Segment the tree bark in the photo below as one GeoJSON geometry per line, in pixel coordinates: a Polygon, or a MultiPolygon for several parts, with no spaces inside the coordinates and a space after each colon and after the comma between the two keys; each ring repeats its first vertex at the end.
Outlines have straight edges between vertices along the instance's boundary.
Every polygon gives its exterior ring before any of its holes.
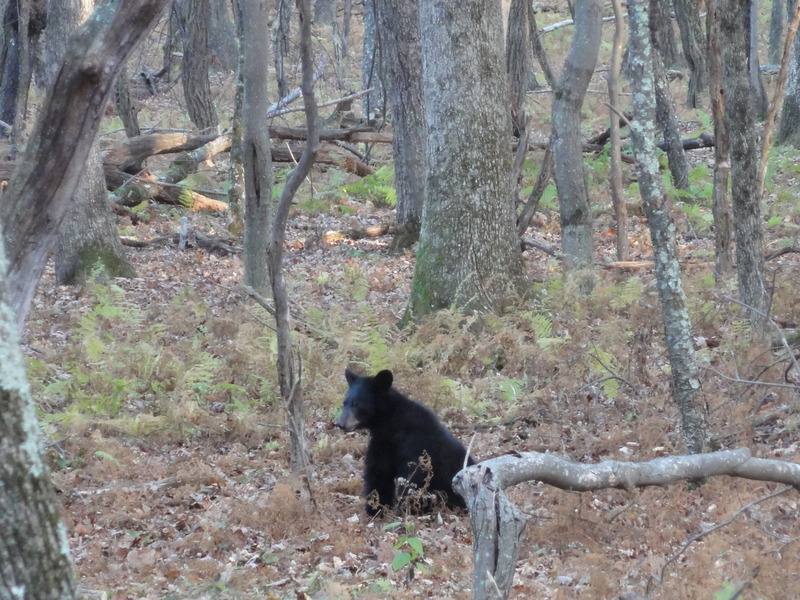
{"type": "Polygon", "coordinates": [[[715,237],[715,273],[718,280],[724,279],[732,273],[734,264],[733,259],[733,222],[728,188],[730,175],[730,159],[729,155],[730,141],[726,126],[725,111],[725,103],[723,97],[722,68],[718,21],[715,16],[717,12],[716,4],[719,0],[707,0],[707,27],[711,107],[714,124],[714,140],[713,203],[712,207],[715,237]]]}
{"type": "Polygon", "coordinates": [[[272,173],[271,144],[268,129],[264,127],[263,118],[269,108],[267,89],[269,74],[268,64],[269,44],[260,27],[268,28],[269,14],[266,0],[239,0],[242,19],[242,37],[244,94],[242,115],[243,121],[242,156],[244,173],[245,195],[244,228],[244,283],[258,291],[265,290],[269,284],[267,240],[272,200],[272,173]]]}
{"type": "MultiPolygon", "coordinates": [[[[666,74],[658,46],[655,45],[657,36],[653,35],[653,63],[656,99],[656,116],[657,122],[663,133],[664,143],[666,150],[670,172],[672,176],[673,186],[677,189],[689,189],[689,169],[680,134],[679,124],[672,99],[666,74]]],[[[659,2],[659,0],[651,0],[650,7],[659,2]]],[[[653,26],[651,20],[651,32],[653,26]]]]}
{"type": "Polygon", "coordinates": [[[27,600],[67,600],[75,597],[76,590],[66,531],[60,520],[59,507],[49,470],[43,456],[41,435],[25,372],[24,360],[19,347],[19,329],[12,307],[8,301],[10,291],[5,275],[8,271],[4,248],[0,242],[0,598],[27,600]]]}
{"type": "MultiPolygon", "coordinates": [[[[93,146],[89,153],[83,172],[73,195],[71,205],[59,231],[57,250],[54,257],[56,280],[59,285],[72,285],[84,282],[95,268],[102,266],[110,277],[135,277],[135,270],[127,259],[107,200],[104,172],[97,148],[93,146]]],[[[74,0],[69,2],[59,2],[59,8],[51,11],[49,17],[49,26],[45,32],[44,60],[46,64],[60,64],[66,53],[69,39],[78,26],[88,18],[92,11],[93,3],[89,0],[74,0]]],[[[127,87],[126,69],[123,64],[114,86],[118,96],[120,80],[127,87]]],[[[48,70],[47,87],[51,86],[56,74],[48,70]]],[[[133,108],[129,103],[128,110],[133,108]]]]}
{"type": "Polygon", "coordinates": [[[781,112],[781,116],[776,134],[776,143],[791,146],[795,148],[800,148],[800,36],[797,36],[793,42],[785,95],[781,112]]]}
{"type": "Polygon", "coordinates": [[[510,119],[508,108],[508,84],[504,74],[501,35],[502,21],[499,6],[493,0],[470,0],[467,6],[455,5],[448,0],[420,0],[420,13],[425,113],[428,127],[426,151],[427,168],[426,201],[407,317],[417,319],[440,309],[455,306],[470,311],[500,311],[520,288],[522,277],[521,253],[515,230],[514,208],[510,201],[510,180],[511,154],[507,141],[510,119]]]}
{"type": "Polygon", "coordinates": [[[689,67],[690,75],[687,93],[687,106],[696,108],[706,84],[707,70],[705,62],[704,38],[700,21],[699,12],[695,0],[673,0],[676,18],[679,26],[684,56],[689,67]]]}
{"type": "Polygon", "coordinates": [[[783,0],[772,2],[770,14],[770,19],[768,49],[768,62],[773,65],[780,64],[783,50],[783,37],[787,15],[783,0]]]}
{"type": "Polygon", "coordinates": [[[749,16],[750,20],[749,27],[747,31],[749,41],[748,64],[748,70],[750,81],[751,89],[754,96],[756,115],[760,118],[766,114],[769,104],[761,73],[759,56],[758,55],[758,32],[758,0],[750,0],[750,7],[749,16]]]}
{"type": "Polygon", "coordinates": [[[211,0],[209,24],[209,40],[208,47],[216,65],[224,71],[232,71],[236,68],[238,60],[238,52],[235,32],[229,8],[230,1],[226,0],[211,0]]]}
{"type": "Polygon", "coordinates": [[[748,0],[720,0],[717,4],[716,18],[719,24],[726,125],[730,138],[730,144],[733,216],[735,225],[736,259],[740,300],[747,307],[746,314],[757,333],[761,333],[769,304],[769,299],[764,280],[763,238],[760,199],[758,195],[758,170],[756,128],[756,109],[748,72],[749,34],[749,11],[750,5],[748,0]]]}
{"type": "Polygon", "coordinates": [[[425,193],[425,166],[421,159],[425,152],[425,124],[422,82],[422,59],[420,43],[419,14],[418,0],[405,0],[399,3],[392,0],[374,0],[382,42],[381,55],[383,73],[392,110],[392,144],[395,172],[396,204],[396,217],[399,228],[392,243],[392,250],[398,251],[411,247],[419,238],[425,193]]]}
{"type": "Polygon", "coordinates": [[[385,110],[384,87],[381,70],[381,33],[378,28],[378,18],[376,12],[376,0],[364,0],[364,31],[362,69],[362,85],[364,90],[372,88],[372,91],[362,97],[362,115],[364,120],[369,123],[383,115],[385,110]]]}
{"type": "Polygon", "coordinates": [[[528,11],[531,10],[530,0],[511,0],[508,22],[506,42],[506,68],[509,78],[512,122],[516,135],[522,137],[522,132],[526,129],[525,116],[525,102],[530,79],[531,67],[529,40],[528,32],[529,24],[528,11]]]}
{"type": "Polygon", "coordinates": [[[611,65],[607,78],[607,83],[609,92],[610,116],[610,142],[611,170],[610,177],[612,201],[617,229],[616,238],[617,260],[628,260],[629,252],[627,205],[625,199],[622,181],[621,145],[619,115],[623,113],[619,98],[619,93],[622,57],[626,34],[625,30],[626,26],[625,21],[622,16],[622,9],[620,0],[612,0],[615,22],[615,30],[612,47],[611,65]]]}
{"type": "Polygon", "coordinates": [[[552,137],[555,179],[558,192],[562,243],[565,270],[570,271],[586,268],[592,264],[593,249],[591,212],[583,163],[580,113],[584,98],[596,64],[601,38],[601,6],[598,0],[579,0],[575,6],[575,32],[560,79],[554,93],[552,108],[552,137]]]}
{"type": "Polygon", "coordinates": [[[699,453],[704,450],[708,437],[705,411],[698,399],[700,381],[691,331],[691,323],[685,297],[675,242],[675,227],[671,220],[671,205],[661,186],[658,161],[655,144],[655,87],[648,15],[649,0],[634,0],[629,3],[629,19],[630,27],[629,60],[630,78],[633,89],[634,120],[631,127],[640,192],[648,221],[653,248],[657,283],[662,311],[666,347],[672,373],[673,393],[680,410],[684,437],[688,453],[699,453]]]}
{"type": "MultiPolygon", "coordinates": [[[[114,97],[116,111],[122,122],[128,138],[139,136],[141,132],[138,120],[138,113],[131,97],[127,65],[123,65],[116,79],[114,97]]],[[[141,171],[141,165],[136,165],[140,168],[136,169],[141,171]]]]}
{"type": "Polygon", "coordinates": [[[659,49],[663,63],[667,69],[676,69],[681,67],[681,55],[676,42],[672,20],[670,3],[663,1],[653,1],[650,5],[650,19],[654,30],[654,43],[659,49]]]}
{"type": "Polygon", "coordinates": [[[130,0],[123,4],[100,7],[74,37],[52,88],[45,101],[25,152],[25,160],[17,167],[0,204],[0,223],[14,223],[15,227],[4,234],[10,265],[8,276],[9,300],[15,311],[19,327],[24,323],[29,305],[47,258],[55,244],[58,229],[65,215],[93,141],[117,72],[143,34],[152,27],[168,0],[130,0]]]}
{"type": "Polygon", "coordinates": [[[528,11],[529,25],[529,31],[531,39],[532,50],[534,55],[539,63],[546,81],[551,89],[555,89],[557,84],[557,79],[550,65],[546,52],[542,43],[541,38],[535,16],[535,10],[531,6],[528,11]]]}
{"type": "Polygon", "coordinates": [[[291,0],[278,0],[277,16],[277,20],[273,37],[273,45],[275,69],[275,75],[278,86],[278,94],[280,100],[289,94],[290,90],[285,69],[285,61],[288,55],[289,49],[291,25],[292,5],[291,0]]]}
{"type": "Polygon", "coordinates": [[[60,285],[72,285],[83,283],[97,266],[102,266],[107,276],[130,278],[137,276],[135,270],[126,257],[107,198],[105,178],[102,163],[95,148],[92,148],[85,164],[84,171],[74,196],[68,213],[61,226],[55,256],[55,266],[56,282],[60,285]]]}
{"type": "Polygon", "coordinates": [[[200,131],[218,127],[218,119],[213,103],[209,79],[210,55],[208,46],[211,0],[191,0],[186,21],[186,36],[184,40],[184,49],[182,63],[184,97],[190,119],[200,131]]]}

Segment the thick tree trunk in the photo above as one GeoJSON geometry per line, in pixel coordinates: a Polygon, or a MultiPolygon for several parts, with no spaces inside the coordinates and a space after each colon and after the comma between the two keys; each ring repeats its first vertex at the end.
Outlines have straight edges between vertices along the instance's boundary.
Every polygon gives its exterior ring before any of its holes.
{"type": "Polygon", "coordinates": [[[492,0],[470,0],[468,6],[456,5],[448,0],[420,0],[420,9],[425,113],[428,126],[426,151],[427,163],[426,199],[408,316],[418,318],[439,309],[455,306],[471,311],[500,311],[518,289],[522,276],[521,254],[515,230],[514,208],[510,201],[510,180],[511,154],[507,141],[510,124],[507,80],[504,74],[501,36],[502,22],[498,3],[492,0]]]}
{"type": "Polygon", "coordinates": [[[244,283],[259,291],[265,290],[269,284],[267,241],[272,199],[272,178],[271,144],[268,130],[264,125],[263,116],[267,113],[270,104],[267,95],[267,85],[269,77],[268,60],[269,49],[268,39],[258,27],[268,27],[269,13],[266,0],[239,0],[242,19],[242,37],[244,94],[242,115],[243,121],[242,155],[245,187],[244,234],[244,283]]]}
{"type": "Polygon", "coordinates": [[[0,598],[26,600],[68,600],[75,597],[76,590],[66,531],[60,520],[59,505],[47,466],[43,458],[41,434],[26,377],[24,360],[19,348],[19,331],[12,306],[8,303],[9,291],[5,275],[8,270],[4,247],[0,244],[0,598]]]}
{"type": "Polygon", "coordinates": [[[209,49],[216,65],[222,70],[229,71],[236,69],[238,60],[238,52],[236,40],[236,35],[230,13],[228,0],[211,0],[211,7],[209,37],[209,49]]]}
{"type": "Polygon", "coordinates": [[[730,137],[730,144],[733,214],[735,226],[736,256],[740,301],[750,309],[745,312],[756,330],[760,334],[768,310],[769,299],[764,280],[763,238],[760,199],[758,195],[758,156],[755,125],[756,111],[752,87],[748,75],[749,31],[749,10],[750,4],[748,0],[720,0],[717,4],[716,18],[719,24],[726,124],[730,137]]]}
{"type": "Polygon", "coordinates": [[[552,137],[555,177],[558,193],[561,224],[562,248],[564,255],[564,268],[568,271],[586,268],[592,264],[593,256],[592,221],[583,162],[580,112],[589,83],[593,74],[599,50],[601,30],[601,6],[599,0],[577,0],[575,7],[575,34],[553,98],[552,111],[552,137]]]}
{"type": "Polygon", "coordinates": [[[717,10],[716,5],[718,0],[707,0],[707,28],[711,106],[714,123],[714,140],[713,209],[712,207],[715,235],[715,271],[717,279],[724,279],[733,272],[733,230],[732,215],[728,190],[730,171],[729,151],[730,142],[725,122],[725,104],[723,98],[721,53],[719,35],[719,25],[715,17],[717,10]]]}
{"type": "Polygon", "coordinates": [[[200,131],[217,127],[218,119],[213,103],[209,79],[210,55],[208,46],[210,11],[210,0],[191,0],[186,21],[186,36],[184,40],[184,49],[182,63],[184,97],[190,119],[200,131]]]}
{"type": "Polygon", "coordinates": [[[381,53],[383,73],[391,106],[393,138],[392,143],[395,171],[396,205],[396,216],[399,227],[392,246],[395,251],[411,247],[419,238],[425,193],[425,124],[422,82],[422,61],[419,24],[419,6],[417,0],[405,0],[399,3],[392,0],[374,0],[382,43],[381,53]]]}
{"type": "Polygon", "coordinates": [[[14,309],[20,326],[24,323],[30,302],[47,259],[56,242],[56,237],[89,152],[117,72],[143,34],[152,27],[168,0],[130,0],[112,10],[107,5],[99,8],[73,39],[51,90],[46,98],[25,152],[25,160],[17,167],[0,204],[0,223],[14,223],[15,227],[4,234],[10,265],[8,274],[9,300],[14,309]]]}
{"type": "Polygon", "coordinates": [[[640,192],[648,221],[653,248],[656,275],[663,318],[665,341],[672,374],[673,392],[681,414],[684,438],[688,452],[699,453],[704,450],[708,437],[706,416],[698,397],[700,382],[691,332],[691,324],[682,282],[675,241],[675,227],[671,220],[670,202],[662,189],[655,143],[655,123],[656,103],[654,89],[653,64],[648,15],[649,0],[632,0],[629,4],[630,37],[629,52],[630,77],[633,90],[634,120],[631,127],[640,192]]]}
{"type": "MultiPolygon", "coordinates": [[[[135,270],[127,259],[107,200],[104,170],[97,150],[94,146],[89,154],[83,173],[73,195],[70,208],[59,231],[59,237],[55,259],[56,280],[61,286],[82,283],[97,266],[102,266],[110,277],[135,277],[135,270]]],[[[45,44],[44,59],[46,64],[60,64],[66,53],[70,36],[91,14],[93,4],[92,0],[74,0],[70,2],[59,2],[59,9],[50,11],[49,20],[50,27],[45,31],[45,44]]],[[[119,89],[121,80],[127,92],[126,70],[123,64],[115,84],[116,100],[119,100],[119,89]]],[[[56,74],[48,70],[47,88],[51,86],[56,74]]],[[[128,104],[124,110],[133,110],[128,93],[128,104]]],[[[131,120],[120,115],[124,121],[131,120]]]]}
{"type": "Polygon", "coordinates": [[[687,95],[687,105],[693,108],[697,108],[702,92],[706,87],[707,70],[705,60],[705,54],[704,37],[700,21],[699,10],[695,0],[673,0],[676,18],[680,31],[683,50],[690,72],[687,95]]]}
{"type": "Polygon", "coordinates": [[[678,69],[681,65],[681,54],[676,41],[672,22],[671,7],[669,2],[652,0],[650,6],[650,15],[651,25],[655,31],[655,36],[654,43],[659,49],[663,63],[667,69],[678,69]]]}
{"type": "Polygon", "coordinates": [[[107,276],[131,278],[136,276],[136,272],[126,257],[107,198],[104,170],[98,152],[93,148],[89,154],[80,183],[76,189],[70,209],[60,228],[55,258],[56,281],[60,285],[72,285],[84,282],[96,267],[102,266],[107,276]]]}

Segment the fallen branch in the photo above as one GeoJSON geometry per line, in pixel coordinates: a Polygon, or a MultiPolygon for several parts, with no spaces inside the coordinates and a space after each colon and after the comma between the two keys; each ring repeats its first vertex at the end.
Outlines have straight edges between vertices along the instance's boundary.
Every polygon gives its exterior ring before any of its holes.
{"type": "Polygon", "coordinates": [[[502,598],[507,598],[511,588],[516,561],[525,525],[525,516],[508,501],[502,490],[525,481],[539,481],[565,490],[590,491],[612,488],[634,489],[638,487],[664,485],[687,479],[695,480],[718,475],[729,475],[753,480],[783,483],[800,490],[800,464],[753,457],[747,448],[735,450],[661,458],[642,463],[627,463],[611,460],[593,464],[577,464],[553,455],[534,452],[517,453],[492,459],[460,471],[454,479],[454,488],[465,500],[469,510],[474,539],[474,562],[473,599],[497,598],[496,584],[502,598]]]}

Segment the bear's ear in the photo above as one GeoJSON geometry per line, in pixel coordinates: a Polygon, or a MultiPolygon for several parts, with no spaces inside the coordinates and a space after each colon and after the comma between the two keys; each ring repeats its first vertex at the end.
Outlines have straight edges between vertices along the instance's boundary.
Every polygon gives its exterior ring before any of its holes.
{"type": "Polygon", "coordinates": [[[345,377],[348,383],[348,385],[352,385],[355,380],[358,379],[358,375],[346,368],[345,371],[345,377]]]}
{"type": "Polygon", "coordinates": [[[388,390],[391,386],[393,382],[393,373],[389,370],[383,370],[378,372],[374,379],[375,386],[379,389],[384,390],[388,390]]]}

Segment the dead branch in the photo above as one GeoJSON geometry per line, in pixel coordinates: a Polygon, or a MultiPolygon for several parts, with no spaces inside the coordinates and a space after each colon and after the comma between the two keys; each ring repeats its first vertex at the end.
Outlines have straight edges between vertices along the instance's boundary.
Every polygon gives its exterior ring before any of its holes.
{"type": "MultiPolygon", "coordinates": [[[[230,238],[208,236],[196,230],[192,230],[188,236],[187,243],[187,247],[191,247],[200,248],[209,252],[213,252],[223,256],[233,254],[241,254],[242,248],[236,245],[234,240],[230,238]]],[[[136,240],[131,238],[121,237],[122,244],[129,247],[142,248],[153,246],[173,246],[178,247],[180,239],[180,233],[175,233],[147,240],[136,240]]]]}
{"type": "Polygon", "coordinates": [[[595,464],[577,464],[553,455],[535,452],[516,453],[488,460],[459,472],[454,479],[454,487],[466,501],[474,534],[474,574],[473,599],[495,597],[492,580],[501,591],[500,598],[506,598],[510,592],[520,541],[524,532],[525,516],[507,500],[502,490],[525,481],[539,481],[565,490],[588,491],[612,488],[634,489],[638,487],[669,484],[688,479],[699,479],[719,475],[726,475],[761,481],[784,483],[800,490],[800,464],[752,457],[748,449],[661,458],[642,463],[627,463],[611,460],[595,464]]]}

